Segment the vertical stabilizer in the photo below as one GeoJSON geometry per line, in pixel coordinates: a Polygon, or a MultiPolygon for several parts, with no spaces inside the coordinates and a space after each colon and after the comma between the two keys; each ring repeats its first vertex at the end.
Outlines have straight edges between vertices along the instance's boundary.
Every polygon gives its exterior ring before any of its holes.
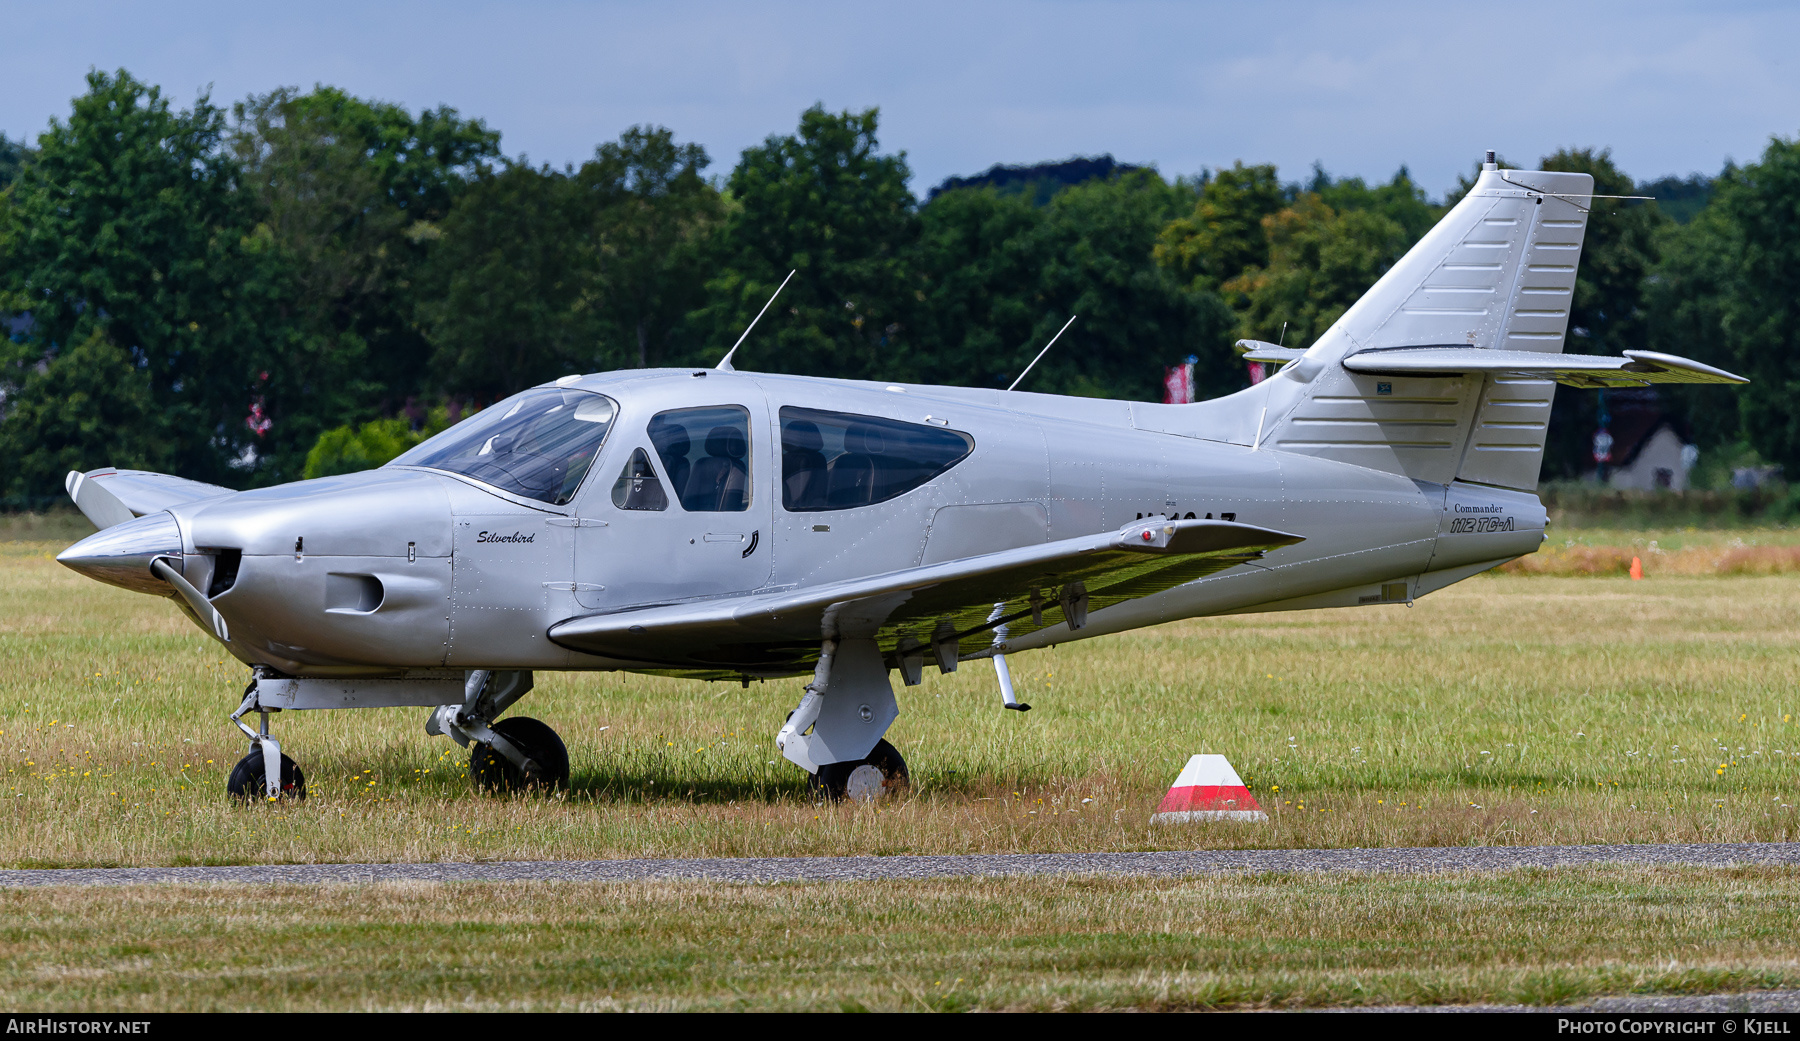
{"type": "Polygon", "coordinates": [[[1267,411],[1261,447],[1341,460],[1440,484],[1456,479],[1527,491],[1536,487],[1555,384],[1551,380],[1467,375],[1378,376],[1349,373],[1339,363],[1357,351],[1426,346],[1451,346],[1561,353],[1594,182],[1587,174],[1498,170],[1488,165],[1468,194],[1302,356],[1265,383],[1224,402],[1261,392],[1267,411]]]}

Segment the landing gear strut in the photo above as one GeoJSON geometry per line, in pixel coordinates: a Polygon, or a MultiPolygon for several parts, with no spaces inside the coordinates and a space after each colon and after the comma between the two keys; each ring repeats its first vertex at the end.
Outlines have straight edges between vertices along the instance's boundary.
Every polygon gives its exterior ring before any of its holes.
{"type": "Polygon", "coordinates": [[[527,717],[512,717],[494,722],[495,717],[533,688],[531,672],[474,670],[469,673],[465,683],[465,702],[461,705],[444,705],[432,710],[424,728],[429,735],[446,735],[471,750],[470,777],[482,790],[513,791],[530,789],[547,790],[568,787],[569,763],[566,748],[554,730],[540,721],[527,717]]]}

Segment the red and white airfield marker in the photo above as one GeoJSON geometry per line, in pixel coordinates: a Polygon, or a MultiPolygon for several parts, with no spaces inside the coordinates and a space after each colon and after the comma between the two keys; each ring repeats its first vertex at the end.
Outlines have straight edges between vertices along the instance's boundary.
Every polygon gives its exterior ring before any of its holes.
{"type": "Polygon", "coordinates": [[[1223,754],[1195,754],[1189,761],[1171,787],[1152,819],[1152,823],[1170,823],[1217,820],[1262,821],[1268,818],[1223,754]]]}

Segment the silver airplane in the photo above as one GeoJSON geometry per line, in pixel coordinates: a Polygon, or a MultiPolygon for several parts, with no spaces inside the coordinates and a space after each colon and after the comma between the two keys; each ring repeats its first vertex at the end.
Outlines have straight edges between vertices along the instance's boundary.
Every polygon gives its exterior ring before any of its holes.
{"type": "Polygon", "coordinates": [[[630,671],[712,680],[811,677],[774,741],[825,798],[868,798],[907,781],[905,760],[883,737],[899,713],[890,674],[911,686],[972,659],[993,658],[1004,707],[1018,710],[1005,655],[1201,615],[1405,603],[1535,550],[1545,537],[1546,511],[1535,494],[1554,387],[1627,387],[1666,382],[1743,383],[1740,377],[1682,358],[1632,350],[1617,358],[1561,354],[1593,184],[1587,174],[1499,170],[1490,155],[1473,190],[1307,350],[1242,340],[1245,358],[1282,365],[1269,379],[1223,398],[1175,406],[992,390],[818,379],[709,368],[570,375],[495,404],[376,470],[243,492],[145,472],[104,469],[68,475],[68,493],[100,531],[62,552],[59,561],[97,580],[170,599],[252,672],[232,720],[252,744],[226,785],[239,798],[304,797],[304,777],[268,730],[271,712],[417,705],[429,709],[426,730],[471,748],[471,777],[488,789],[566,785],[568,753],[553,729],[527,716],[502,717],[543,670],[630,671]]]}

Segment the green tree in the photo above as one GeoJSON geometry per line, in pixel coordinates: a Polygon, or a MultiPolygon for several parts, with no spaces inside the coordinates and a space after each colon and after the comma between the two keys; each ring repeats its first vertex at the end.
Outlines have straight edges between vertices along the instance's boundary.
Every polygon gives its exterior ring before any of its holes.
{"type": "Polygon", "coordinates": [[[1350,211],[1367,211],[1376,213],[1393,221],[1404,229],[1410,246],[1424,236],[1444,215],[1446,207],[1431,204],[1424,190],[1413,181],[1407,168],[1403,165],[1389,182],[1371,188],[1360,178],[1333,179],[1319,166],[1315,165],[1312,181],[1306,188],[1339,213],[1350,211]]]}
{"type": "MultiPolygon", "coordinates": [[[[1166,182],[1153,170],[1143,170],[1102,181],[1090,181],[1058,193],[1048,207],[1037,254],[1042,263],[1041,294],[1050,307],[1048,318],[1078,314],[1080,319],[1028,380],[1034,390],[1159,401],[1163,367],[1197,355],[1196,381],[1208,394],[1237,389],[1243,378],[1230,350],[1231,316],[1216,293],[1183,284],[1177,275],[1157,264],[1153,255],[1160,234],[1171,221],[1195,207],[1191,188],[1166,182]]],[[[1028,361],[1035,348],[1026,344],[1018,364],[1028,361]]]]}
{"type": "Polygon", "coordinates": [[[991,187],[953,189],[940,193],[921,210],[922,231],[913,263],[919,275],[919,318],[892,374],[910,381],[1006,387],[1069,316],[1043,294],[1044,234],[1049,214],[1024,193],[1003,193],[991,187]]]}
{"type": "Polygon", "coordinates": [[[419,319],[435,349],[430,368],[438,388],[454,396],[469,395],[485,403],[598,362],[624,363],[622,351],[603,358],[596,347],[601,325],[590,289],[588,235],[592,216],[572,179],[567,174],[509,163],[497,172],[483,173],[440,226],[442,240],[422,275],[430,289],[418,309],[419,319]]]}
{"type": "MultiPolygon", "coordinates": [[[[1645,282],[1658,261],[1658,231],[1670,222],[1654,204],[1604,197],[1635,194],[1635,180],[1616,168],[1608,150],[1564,149],[1542,159],[1541,170],[1588,173],[1596,179],[1571,309],[1565,352],[1577,354],[1617,355],[1624,350],[1646,348],[1648,332],[1643,295],[1645,282]]],[[[1558,392],[1552,411],[1543,471],[1545,478],[1573,478],[1592,468],[1592,438],[1598,427],[1601,398],[1592,392],[1558,392]]]]}
{"type": "Polygon", "coordinates": [[[435,349],[432,366],[435,384],[446,392],[489,400],[566,373],[689,360],[697,352],[687,333],[686,315],[703,303],[706,250],[723,208],[717,191],[699,175],[709,161],[699,145],[676,143],[667,128],[636,127],[602,147],[577,171],[559,172],[516,164],[482,175],[437,228],[440,239],[425,273],[418,320],[435,349]]]}
{"type": "Polygon", "coordinates": [[[373,420],[359,426],[345,425],[326,431],[308,453],[303,476],[308,480],[371,469],[381,466],[451,425],[448,408],[440,407],[431,412],[425,424],[415,431],[406,416],[373,420]]]}
{"type": "Polygon", "coordinates": [[[473,179],[498,153],[498,135],[478,120],[465,120],[449,107],[427,110],[415,117],[398,105],[361,100],[336,88],[320,86],[306,93],[286,87],[236,104],[229,146],[244,171],[245,187],[257,202],[258,245],[281,277],[266,301],[276,320],[258,364],[258,394],[273,425],[262,446],[274,477],[292,478],[320,432],[349,418],[390,411],[425,389],[429,346],[415,322],[419,273],[441,232],[438,226],[473,179]]]}
{"type": "Polygon", "coordinates": [[[1757,162],[1720,177],[1712,205],[1719,208],[1722,227],[1709,249],[1708,267],[1718,263],[1721,250],[1734,251],[1726,261],[1733,277],[1725,283],[1718,313],[1719,334],[1729,347],[1738,372],[1752,381],[1737,391],[1739,411],[1748,440],[1765,458],[1783,465],[1790,478],[1800,474],[1800,326],[1800,139],[1772,138],[1757,162]]]}
{"type": "Polygon", "coordinates": [[[1650,182],[1639,182],[1634,193],[1655,198],[1659,209],[1675,223],[1685,225],[1706,209],[1712,197],[1715,179],[1695,172],[1684,178],[1666,176],[1650,182]]]}
{"type": "Polygon", "coordinates": [[[1243,378],[1228,345],[1233,318],[1216,293],[1191,287],[1152,258],[1159,234],[1170,221],[1194,209],[1194,188],[1165,182],[1155,171],[1141,170],[1064,188],[1040,208],[1028,197],[986,187],[941,191],[921,212],[924,230],[914,263],[921,284],[922,316],[895,378],[1007,387],[1072,314],[1080,318],[1029,376],[1020,389],[1123,398],[1158,399],[1163,367],[1198,355],[1197,381],[1211,394],[1236,389],[1243,378]]]}
{"type": "Polygon", "coordinates": [[[679,340],[687,313],[705,303],[706,248],[724,213],[719,192],[700,175],[711,161],[700,144],[678,144],[668,128],[644,126],[628,129],[618,141],[601,145],[575,176],[593,217],[593,274],[612,338],[622,333],[636,348],[636,364],[642,368],[656,362],[678,363],[691,353],[679,340]]]}
{"type": "MultiPolygon", "coordinates": [[[[117,429],[106,457],[82,460],[83,466],[152,457],[190,477],[223,482],[252,434],[243,425],[251,383],[247,355],[264,336],[251,303],[265,269],[260,257],[246,245],[250,223],[249,200],[239,189],[236,164],[221,149],[224,116],[203,94],[189,111],[175,112],[158,91],[121,72],[88,74],[88,93],[75,99],[69,121],[54,120],[39,140],[39,154],[9,190],[6,270],[0,274],[12,296],[32,313],[32,329],[22,369],[54,364],[68,345],[106,341],[125,353],[145,384],[153,408],[138,422],[117,429]]],[[[25,416],[51,417],[56,410],[32,406],[29,398],[49,385],[24,378],[19,363],[0,375],[17,389],[7,400],[25,416]]],[[[40,436],[21,420],[8,425],[16,440],[4,450],[16,456],[40,436]]],[[[27,490],[34,495],[55,491],[41,473],[27,490]]]]}
{"type": "Polygon", "coordinates": [[[164,434],[147,371],[108,338],[103,328],[93,324],[81,339],[50,358],[41,370],[33,365],[8,399],[8,408],[0,422],[0,449],[7,461],[1,494],[8,505],[38,508],[58,498],[64,476],[71,470],[89,470],[102,465],[157,470],[172,468],[176,445],[164,434]]]}
{"type": "MultiPolygon", "coordinates": [[[[1683,224],[1667,223],[1658,231],[1658,263],[1646,279],[1644,293],[1648,346],[1654,350],[1688,357],[1737,372],[1740,358],[1726,332],[1726,317],[1739,276],[1744,249],[1742,231],[1724,205],[1707,204],[1683,224]]],[[[1693,385],[1660,387],[1672,410],[1681,415],[1703,453],[1713,453],[1743,439],[1743,424],[1739,409],[1744,388],[1693,385]]],[[[1728,168],[1720,181],[1736,178],[1736,168],[1728,168]]]]}
{"type": "Polygon", "coordinates": [[[16,142],[7,138],[4,133],[0,133],[0,191],[17,179],[24,166],[34,157],[35,153],[23,139],[16,142]]]}
{"type": "Polygon", "coordinates": [[[1222,287],[1227,299],[1235,302],[1241,336],[1305,347],[1323,333],[1404,254],[1414,241],[1402,225],[1374,210],[1336,211],[1313,192],[1305,192],[1290,206],[1263,219],[1263,227],[1270,246],[1267,266],[1250,267],[1222,287]]]}
{"type": "Polygon", "coordinates": [[[792,268],[798,273],[740,355],[745,364],[820,376],[871,377],[903,339],[916,307],[918,290],[908,262],[920,229],[905,156],[879,153],[876,110],[830,114],[818,105],[802,114],[796,134],[772,137],[745,151],[726,184],[732,200],[717,247],[722,272],[705,286],[714,303],[700,317],[714,358],[724,353],[792,268]]]}
{"type": "Polygon", "coordinates": [[[1191,213],[1170,222],[1160,233],[1153,252],[1157,262],[1197,289],[1215,290],[1248,268],[1267,265],[1270,245],[1263,221],[1287,205],[1290,196],[1279,182],[1274,165],[1244,166],[1240,161],[1228,170],[1217,170],[1203,185],[1191,213]]]}

